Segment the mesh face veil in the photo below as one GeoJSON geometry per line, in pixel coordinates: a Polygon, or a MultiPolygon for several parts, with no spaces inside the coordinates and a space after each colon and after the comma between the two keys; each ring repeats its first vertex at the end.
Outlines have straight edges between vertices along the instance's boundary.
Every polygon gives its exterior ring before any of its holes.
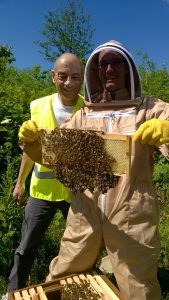
{"type": "Polygon", "coordinates": [[[84,77],[85,99],[89,102],[94,102],[93,99],[95,94],[99,93],[103,93],[103,89],[102,84],[99,78],[99,65],[98,61],[99,53],[106,50],[114,52],[118,54],[123,57],[123,58],[127,64],[129,72],[129,80],[127,86],[128,91],[130,96],[131,101],[132,100],[140,96],[141,92],[140,81],[138,73],[137,68],[131,54],[130,55],[129,51],[125,48],[119,43],[115,41],[111,41],[109,42],[104,44],[98,47],[93,51],[88,60],[86,64],[85,72],[84,77]]]}

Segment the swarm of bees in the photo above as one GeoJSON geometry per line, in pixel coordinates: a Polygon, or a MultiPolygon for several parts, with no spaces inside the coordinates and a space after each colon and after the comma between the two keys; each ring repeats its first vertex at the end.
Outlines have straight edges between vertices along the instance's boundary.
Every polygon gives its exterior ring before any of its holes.
{"type": "Polygon", "coordinates": [[[105,193],[118,182],[119,177],[113,174],[111,164],[114,159],[108,155],[104,146],[104,141],[102,137],[92,130],[64,129],[55,128],[55,129],[49,132],[44,130],[41,131],[42,154],[43,164],[53,169],[54,176],[67,187],[68,187],[75,193],[79,192],[81,193],[88,189],[93,193],[95,189],[100,192],[105,193]]]}
{"type": "Polygon", "coordinates": [[[79,284],[78,284],[75,282],[74,282],[71,284],[66,285],[62,288],[61,293],[61,299],[64,300],[78,300],[76,299],[85,300],[99,300],[100,298],[99,294],[95,294],[97,293],[91,288],[90,283],[84,281],[79,284]]]}

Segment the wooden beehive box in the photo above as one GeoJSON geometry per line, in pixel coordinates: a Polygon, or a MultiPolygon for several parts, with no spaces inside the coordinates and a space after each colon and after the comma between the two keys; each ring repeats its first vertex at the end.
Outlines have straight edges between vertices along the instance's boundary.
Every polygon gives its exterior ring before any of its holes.
{"type": "Polygon", "coordinates": [[[119,291],[109,280],[105,275],[99,274],[95,271],[90,272],[92,273],[76,274],[61,278],[53,281],[32,286],[21,289],[10,294],[9,295],[9,300],[63,300],[97,300],[125,300],[119,291]]]}

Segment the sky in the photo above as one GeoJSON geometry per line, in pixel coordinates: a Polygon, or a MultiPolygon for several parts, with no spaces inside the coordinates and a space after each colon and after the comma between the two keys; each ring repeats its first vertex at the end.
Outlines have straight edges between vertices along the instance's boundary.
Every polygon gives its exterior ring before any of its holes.
{"type": "MultiPolygon", "coordinates": [[[[137,64],[140,62],[140,58],[136,53],[136,49],[141,49],[143,53],[147,53],[150,60],[154,62],[160,69],[164,63],[169,70],[169,0],[81,0],[82,5],[85,13],[91,15],[91,22],[95,30],[92,39],[93,49],[103,43],[113,39],[121,42],[133,55],[137,64]]],[[[50,70],[53,66],[53,64],[44,59],[44,55],[39,52],[40,48],[33,40],[44,40],[41,32],[44,28],[45,15],[50,11],[55,11],[60,9],[66,4],[66,0],[0,0],[0,45],[8,45],[12,47],[12,51],[17,61],[13,64],[20,69],[31,68],[35,65],[40,65],[43,70],[50,70]]]]}

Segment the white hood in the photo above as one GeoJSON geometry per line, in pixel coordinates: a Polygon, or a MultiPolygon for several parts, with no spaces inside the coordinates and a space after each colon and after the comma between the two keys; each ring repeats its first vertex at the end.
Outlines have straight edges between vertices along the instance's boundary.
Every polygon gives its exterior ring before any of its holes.
{"type": "Polygon", "coordinates": [[[86,101],[91,103],[96,101],[93,100],[95,94],[103,94],[103,87],[99,77],[99,65],[98,63],[99,53],[104,50],[111,50],[112,52],[116,52],[123,56],[123,57],[126,61],[128,65],[129,72],[128,77],[126,80],[126,89],[127,89],[130,96],[130,99],[133,100],[136,98],[141,96],[141,88],[140,81],[138,73],[137,68],[131,54],[130,55],[129,51],[118,42],[114,41],[110,41],[106,43],[97,47],[92,53],[89,58],[86,64],[84,78],[85,100],[86,101]]]}

